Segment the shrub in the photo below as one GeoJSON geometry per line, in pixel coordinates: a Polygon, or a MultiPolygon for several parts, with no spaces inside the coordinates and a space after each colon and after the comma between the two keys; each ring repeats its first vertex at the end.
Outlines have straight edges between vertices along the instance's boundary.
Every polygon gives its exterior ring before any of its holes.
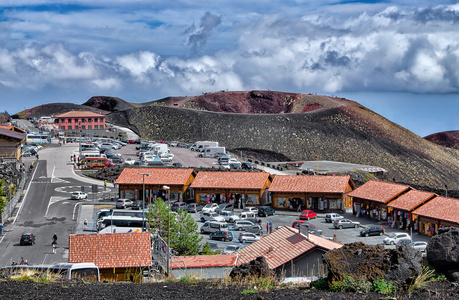
{"type": "Polygon", "coordinates": [[[342,280],[338,281],[335,282],[330,285],[330,291],[337,292],[347,291],[352,292],[366,292],[370,291],[371,287],[371,283],[367,281],[364,279],[359,279],[357,280],[350,276],[344,276],[342,280]]]}
{"type": "Polygon", "coordinates": [[[434,276],[435,274],[435,270],[428,266],[424,266],[421,273],[413,280],[409,288],[409,291],[420,288],[426,285],[427,283],[435,280],[434,276]]]}
{"type": "Polygon", "coordinates": [[[326,278],[321,278],[317,280],[312,282],[311,285],[311,287],[315,289],[326,290],[329,288],[328,279],[326,278]]]}
{"type": "Polygon", "coordinates": [[[388,294],[392,293],[396,290],[395,286],[391,281],[387,281],[383,278],[382,278],[374,281],[372,285],[372,290],[378,293],[383,294],[388,294]]]}

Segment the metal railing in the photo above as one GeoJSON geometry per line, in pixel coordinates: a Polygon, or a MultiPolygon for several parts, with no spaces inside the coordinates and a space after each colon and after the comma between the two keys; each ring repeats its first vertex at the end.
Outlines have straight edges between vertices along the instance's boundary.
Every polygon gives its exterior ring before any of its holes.
{"type": "Polygon", "coordinates": [[[28,172],[30,171],[24,171],[26,172],[22,172],[21,180],[14,196],[10,199],[3,212],[1,216],[0,224],[4,224],[12,214],[17,204],[23,195],[24,188],[28,177],[28,172]]]}

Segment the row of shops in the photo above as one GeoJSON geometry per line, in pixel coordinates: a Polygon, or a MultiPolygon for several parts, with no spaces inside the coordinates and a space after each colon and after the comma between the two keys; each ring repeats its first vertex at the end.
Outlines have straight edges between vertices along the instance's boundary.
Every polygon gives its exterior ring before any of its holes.
{"type": "Polygon", "coordinates": [[[459,227],[459,200],[454,198],[441,197],[434,193],[416,190],[406,185],[375,181],[369,181],[349,194],[353,199],[353,211],[356,216],[370,218],[385,223],[390,227],[411,232],[416,232],[431,236],[435,234],[440,227],[459,227]]]}
{"type": "Polygon", "coordinates": [[[155,200],[159,197],[176,201],[196,202],[204,205],[210,203],[233,203],[236,207],[270,205],[274,208],[298,211],[305,209],[312,209],[316,211],[342,211],[353,206],[348,193],[356,188],[350,176],[316,176],[294,175],[278,175],[273,178],[268,172],[240,172],[203,171],[196,173],[193,169],[143,168],[125,168],[115,183],[119,188],[119,197],[134,200],[142,200],[145,193],[145,200],[150,202],[155,200]],[[146,176],[141,174],[151,174],[146,176]]]}

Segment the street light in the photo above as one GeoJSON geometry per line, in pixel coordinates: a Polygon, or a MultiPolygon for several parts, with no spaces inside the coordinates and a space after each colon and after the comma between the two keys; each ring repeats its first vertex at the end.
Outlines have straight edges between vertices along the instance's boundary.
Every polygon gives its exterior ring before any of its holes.
{"type": "Polygon", "coordinates": [[[145,176],[150,176],[150,174],[148,173],[139,173],[137,174],[142,175],[143,179],[143,199],[142,212],[143,217],[142,222],[142,227],[145,226],[145,176]]]}
{"type": "Polygon", "coordinates": [[[168,230],[167,249],[167,276],[171,275],[170,274],[170,201],[169,203],[170,195],[170,187],[168,186],[163,186],[163,189],[167,191],[168,193],[168,230]]]}

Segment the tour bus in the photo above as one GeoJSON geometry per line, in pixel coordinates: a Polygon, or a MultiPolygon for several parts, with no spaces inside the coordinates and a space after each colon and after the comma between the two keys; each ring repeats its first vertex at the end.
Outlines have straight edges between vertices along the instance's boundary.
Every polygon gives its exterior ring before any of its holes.
{"type": "Polygon", "coordinates": [[[111,160],[105,157],[87,157],[82,160],[82,168],[84,169],[88,169],[103,168],[107,166],[112,166],[114,165],[111,160]]]}
{"type": "Polygon", "coordinates": [[[53,265],[21,265],[11,266],[5,267],[0,269],[1,272],[19,272],[23,270],[32,270],[35,272],[48,272],[55,273],[61,275],[65,279],[82,279],[96,281],[100,281],[100,275],[99,268],[93,263],[60,263],[53,265]]]}
{"type": "Polygon", "coordinates": [[[138,227],[122,227],[112,226],[110,225],[99,231],[98,232],[99,234],[112,233],[138,233],[142,232],[142,228],[138,227]]]}
{"type": "Polygon", "coordinates": [[[147,219],[147,215],[145,215],[145,221],[142,217],[120,216],[108,216],[103,218],[97,222],[97,230],[99,231],[103,229],[108,226],[127,227],[137,227],[144,228],[146,227],[147,219]]]}
{"type": "Polygon", "coordinates": [[[43,144],[47,144],[51,143],[51,136],[47,134],[39,133],[30,133],[26,135],[26,143],[34,143],[43,144]]]}

